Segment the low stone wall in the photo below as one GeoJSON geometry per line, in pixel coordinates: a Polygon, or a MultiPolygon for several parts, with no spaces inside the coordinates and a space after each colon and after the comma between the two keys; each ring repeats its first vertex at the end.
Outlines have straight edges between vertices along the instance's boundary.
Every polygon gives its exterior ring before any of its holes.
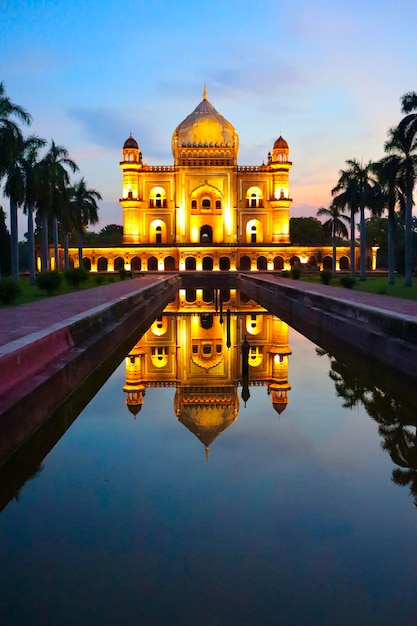
{"type": "Polygon", "coordinates": [[[329,337],[348,347],[389,367],[405,376],[415,378],[417,369],[417,324],[415,320],[392,312],[338,298],[333,298],[329,295],[315,294],[288,284],[283,280],[273,281],[241,274],[238,279],[238,288],[249,294],[260,304],[285,321],[291,326],[321,346],[327,345],[329,337]]]}
{"type": "Polygon", "coordinates": [[[3,390],[0,399],[0,463],[41,425],[89,376],[117,351],[122,348],[121,355],[126,354],[174,296],[180,283],[179,276],[171,276],[144,287],[131,295],[98,307],[63,322],[60,328],[52,327],[35,341],[29,337],[23,345],[3,356],[1,360],[2,373],[7,371],[2,382],[3,390]]]}

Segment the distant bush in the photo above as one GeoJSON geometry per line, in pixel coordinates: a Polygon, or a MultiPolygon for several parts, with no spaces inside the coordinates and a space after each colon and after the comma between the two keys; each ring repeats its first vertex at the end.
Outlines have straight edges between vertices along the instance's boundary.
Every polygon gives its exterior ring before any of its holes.
{"type": "Polygon", "coordinates": [[[332,270],[328,269],[324,269],[319,273],[322,284],[328,285],[329,284],[333,276],[333,274],[332,270]]]}
{"type": "Polygon", "coordinates": [[[86,282],[89,277],[89,272],[85,268],[81,267],[72,268],[65,271],[64,274],[66,282],[73,288],[79,288],[80,284],[86,282]]]}
{"type": "Polygon", "coordinates": [[[356,282],[356,280],[354,277],[346,275],[347,276],[341,276],[339,280],[340,283],[343,287],[351,289],[353,288],[356,282]]]}
{"type": "Polygon", "coordinates": [[[114,275],[109,275],[108,278],[108,282],[110,283],[114,283],[116,279],[114,275]]]}
{"type": "Polygon", "coordinates": [[[120,280],[124,280],[129,277],[131,275],[129,271],[124,268],[120,268],[118,271],[118,275],[119,273],[120,280]]]}
{"type": "Polygon", "coordinates": [[[107,282],[107,279],[105,275],[103,274],[96,274],[93,279],[96,285],[101,285],[107,282]]]}
{"type": "Polygon", "coordinates": [[[37,274],[36,279],[36,283],[39,289],[46,292],[49,295],[59,290],[62,280],[62,274],[55,270],[53,271],[45,271],[37,274]]]}
{"type": "Polygon", "coordinates": [[[9,305],[13,303],[21,293],[21,288],[19,284],[16,280],[11,277],[6,277],[0,280],[0,300],[1,304],[5,305],[9,305]]]}
{"type": "Polygon", "coordinates": [[[294,280],[298,280],[301,276],[302,272],[302,268],[298,265],[294,265],[291,269],[290,272],[291,276],[294,280]]]}
{"type": "Polygon", "coordinates": [[[290,273],[289,274],[289,270],[285,270],[285,269],[281,271],[281,276],[285,278],[285,277],[288,278],[290,273]]]}

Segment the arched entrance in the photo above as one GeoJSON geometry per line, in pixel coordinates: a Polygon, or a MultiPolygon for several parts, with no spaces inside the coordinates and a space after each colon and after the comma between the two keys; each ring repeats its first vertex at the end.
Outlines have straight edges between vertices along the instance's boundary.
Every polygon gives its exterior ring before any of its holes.
{"type": "Polygon", "coordinates": [[[121,257],[116,257],[114,261],[114,271],[119,271],[124,269],[124,259],[121,257]]]}
{"type": "Polygon", "coordinates": [[[212,243],[212,227],[208,225],[205,225],[201,227],[200,232],[200,243],[208,244],[212,243]]]}
{"type": "Polygon", "coordinates": [[[323,269],[332,269],[332,258],[329,256],[325,256],[322,263],[323,269]]]}
{"type": "Polygon", "coordinates": [[[90,271],[91,269],[91,261],[89,258],[85,257],[82,260],[82,266],[85,270],[90,271]]]}
{"type": "Polygon", "coordinates": [[[108,262],[106,258],[104,257],[99,257],[98,261],[97,262],[97,271],[100,272],[106,272],[108,268],[108,262]]]}
{"type": "Polygon", "coordinates": [[[169,271],[173,271],[176,269],[175,265],[175,261],[174,257],[170,256],[169,256],[164,259],[164,270],[169,271]]]}
{"type": "Polygon", "coordinates": [[[278,256],[274,258],[274,270],[282,270],[284,267],[284,261],[282,257],[280,256],[278,256]]]}
{"type": "Polygon", "coordinates": [[[141,261],[139,257],[133,257],[131,260],[131,267],[132,271],[140,271],[141,269],[141,261]]]}
{"type": "Polygon", "coordinates": [[[157,271],[158,269],[158,261],[156,257],[152,256],[153,257],[149,257],[147,263],[147,267],[149,271],[157,271]]]}
{"type": "Polygon", "coordinates": [[[213,270],[213,261],[212,257],[207,256],[203,258],[202,263],[202,269],[205,270],[209,271],[213,270]]]}
{"type": "Polygon", "coordinates": [[[266,257],[263,256],[259,256],[257,260],[257,269],[262,271],[267,270],[267,261],[266,257]]]}
{"type": "Polygon", "coordinates": [[[240,258],[239,269],[243,271],[249,271],[251,268],[251,261],[250,257],[245,255],[240,258]]]}
{"type": "Polygon", "coordinates": [[[186,270],[195,271],[196,269],[196,261],[194,257],[187,257],[185,263],[185,268],[186,270]]]}
{"type": "Polygon", "coordinates": [[[342,256],[339,261],[339,266],[340,270],[349,270],[350,266],[350,262],[348,257],[346,256],[342,256]]]}
{"type": "Polygon", "coordinates": [[[221,257],[219,261],[219,266],[220,270],[225,271],[231,270],[230,269],[230,259],[227,257],[221,257]]]}

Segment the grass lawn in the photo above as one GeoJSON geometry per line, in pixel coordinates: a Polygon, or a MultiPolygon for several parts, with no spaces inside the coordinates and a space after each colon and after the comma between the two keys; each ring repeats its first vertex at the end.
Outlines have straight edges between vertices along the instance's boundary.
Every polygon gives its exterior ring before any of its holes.
{"type": "MultiPolygon", "coordinates": [[[[12,304],[14,305],[18,305],[37,301],[41,299],[55,296],[96,287],[100,284],[107,284],[111,282],[117,282],[121,280],[119,275],[113,275],[104,278],[103,282],[99,283],[96,276],[92,277],[90,276],[86,282],[80,284],[78,288],[74,288],[67,283],[66,280],[62,280],[59,289],[50,296],[36,285],[30,285],[28,277],[20,277],[19,282],[21,293],[12,304]]],[[[1,307],[5,305],[0,305],[1,307]]]]}
{"type": "MultiPolygon", "coordinates": [[[[395,279],[395,285],[388,285],[388,276],[373,275],[367,277],[366,281],[359,281],[358,276],[354,288],[355,290],[366,292],[406,299],[417,300],[417,278],[413,277],[413,283],[412,287],[404,287],[404,276],[398,274],[395,279]]],[[[313,282],[321,283],[319,273],[312,275],[306,275],[302,276],[302,280],[313,282]]],[[[332,279],[330,284],[336,286],[341,286],[338,277],[332,279]]]]}
{"type": "Polygon", "coordinates": [[[363,281],[356,281],[355,289],[362,291],[380,294],[407,299],[417,300],[417,278],[413,278],[413,285],[410,287],[404,287],[404,276],[396,276],[395,285],[388,285],[388,278],[383,276],[372,276],[363,281]]]}

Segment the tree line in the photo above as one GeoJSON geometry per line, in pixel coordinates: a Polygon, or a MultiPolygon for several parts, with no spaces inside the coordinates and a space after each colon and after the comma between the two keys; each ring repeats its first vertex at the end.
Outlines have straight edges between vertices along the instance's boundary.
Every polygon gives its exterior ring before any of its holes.
{"type": "MultiPolygon", "coordinates": [[[[82,266],[83,236],[89,224],[93,225],[99,222],[97,201],[102,199],[98,190],[89,188],[84,177],[76,181],[71,181],[71,175],[79,171],[77,164],[70,158],[67,149],[51,140],[50,144],[44,139],[35,135],[24,136],[22,128],[30,126],[32,117],[27,110],[12,101],[6,91],[4,83],[0,81],[0,181],[4,194],[10,201],[10,274],[17,281],[19,273],[18,212],[21,208],[27,216],[28,260],[30,283],[35,284],[35,223],[41,237],[41,271],[47,271],[49,267],[49,248],[51,231],[56,268],[58,268],[58,247],[61,240],[64,253],[64,268],[69,270],[69,237],[74,232],[78,234],[78,247],[79,265],[82,266]]],[[[0,266],[0,273],[4,271],[0,266]]]]}
{"type": "Polygon", "coordinates": [[[349,221],[350,227],[351,273],[355,274],[354,258],[355,248],[355,217],[359,212],[360,252],[360,280],[366,280],[366,233],[365,212],[367,208],[373,217],[380,217],[387,211],[388,229],[388,284],[394,284],[396,267],[396,232],[399,226],[404,232],[404,283],[407,287],[412,286],[413,262],[413,194],[417,176],[417,92],[409,92],[401,97],[401,111],[404,116],[398,125],[389,129],[384,146],[385,155],[379,161],[363,163],[356,159],[347,160],[345,169],[340,170],[338,182],[332,190],[333,201],[329,208],[320,208],[316,215],[328,217],[324,225],[331,234],[333,242],[333,271],[335,271],[335,240],[338,235],[347,236],[346,226],[343,220],[349,221]]]}

